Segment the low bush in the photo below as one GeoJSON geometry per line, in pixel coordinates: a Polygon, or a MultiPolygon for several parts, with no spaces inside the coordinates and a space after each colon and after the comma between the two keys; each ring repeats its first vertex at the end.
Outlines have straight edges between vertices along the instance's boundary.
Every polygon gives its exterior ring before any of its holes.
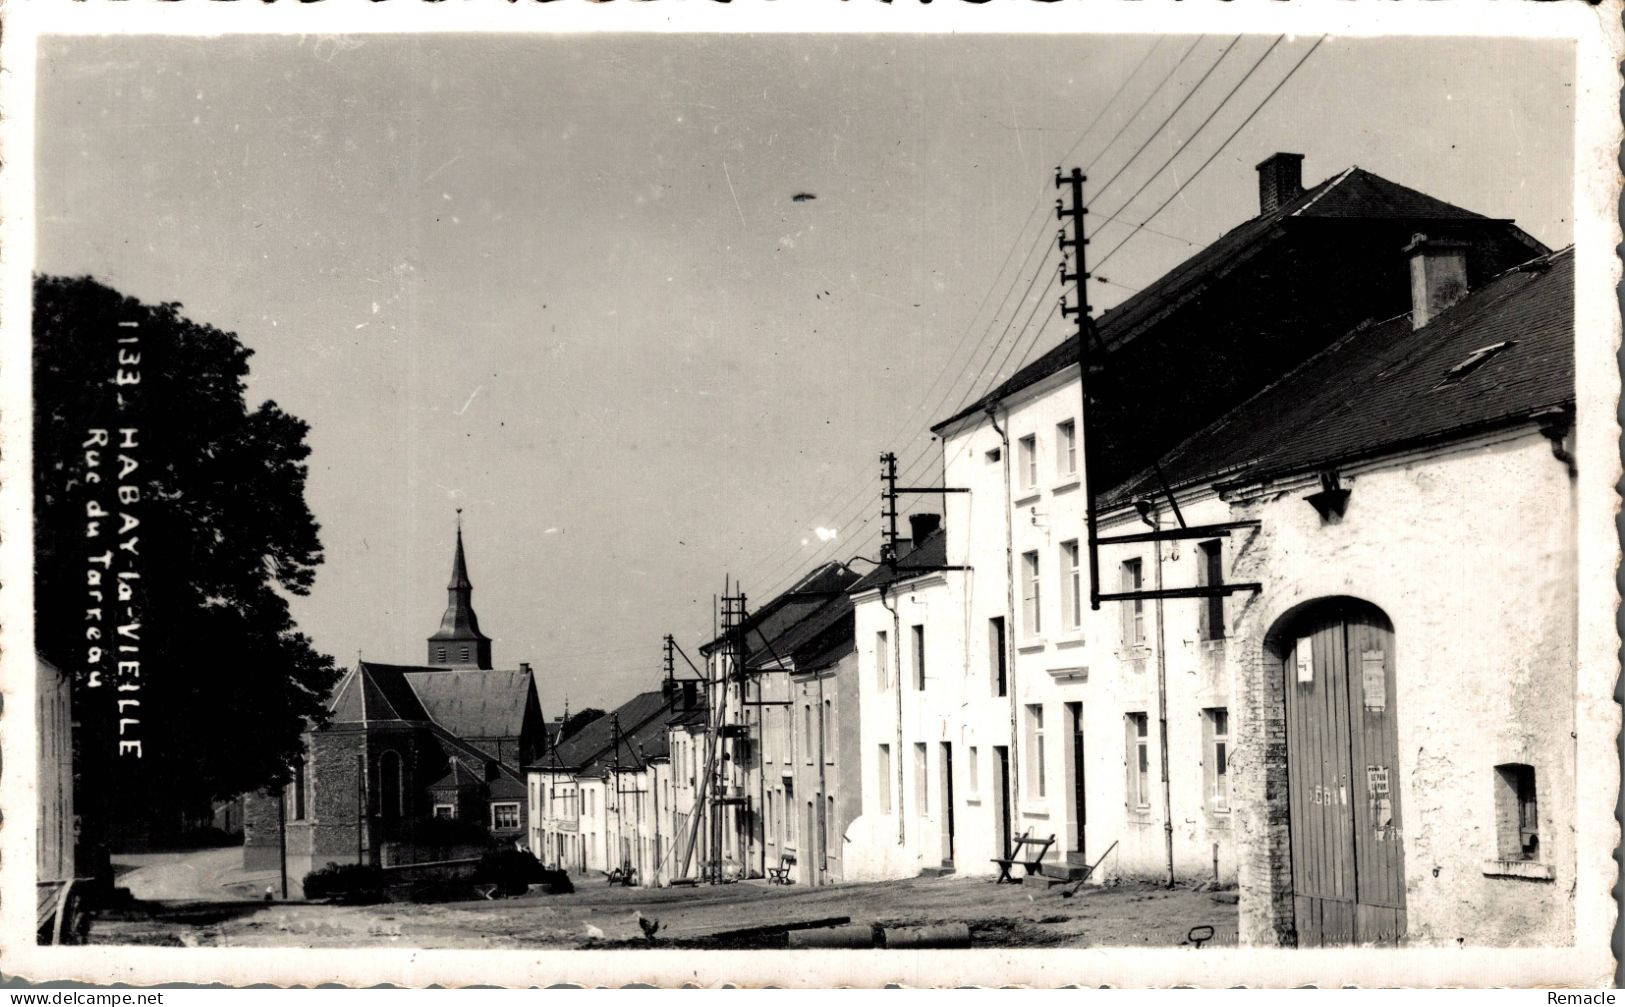
{"type": "Polygon", "coordinates": [[[524,894],[531,883],[544,883],[544,868],[533,855],[526,851],[510,848],[494,850],[484,855],[477,866],[474,877],[475,883],[496,885],[497,894],[506,895],[524,894]]]}
{"type": "Polygon", "coordinates": [[[304,876],[303,889],[307,900],[330,899],[351,903],[377,901],[382,900],[384,888],[384,874],[379,868],[360,864],[339,864],[330,862],[325,866],[304,876]]]}

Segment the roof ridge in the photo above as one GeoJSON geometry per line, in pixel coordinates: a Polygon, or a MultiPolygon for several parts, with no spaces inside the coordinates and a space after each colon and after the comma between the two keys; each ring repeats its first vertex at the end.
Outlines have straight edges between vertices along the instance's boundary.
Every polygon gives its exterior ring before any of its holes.
{"type": "Polygon", "coordinates": [[[1299,207],[1284,216],[1296,217],[1313,205],[1358,170],[1364,171],[1352,164],[1340,173],[1314,187],[1322,189],[1299,207]]]}
{"type": "MultiPolygon", "coordinates": [[[[363,721],[371,720],[367,713],[365,684],[372,681],[384,706],[393,719],[405,721],[406,719],[395,707],[382,687],[375,678],[368,674],[363,679],[362,701],[363,705],[363,721]]],[[[409,689],[411,684],[407,683],[409,689]]]]}

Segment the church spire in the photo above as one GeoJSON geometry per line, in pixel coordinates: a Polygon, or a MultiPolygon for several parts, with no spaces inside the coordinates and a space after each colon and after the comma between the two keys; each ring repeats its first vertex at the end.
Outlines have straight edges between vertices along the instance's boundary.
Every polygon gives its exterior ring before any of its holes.
{"type": "Polygon", "coordinates": [[[457,514],[456,541],[452,574],[448,589],[452,591],[472,591],[472,586],[467,573],[462,534],[461,519],[461,511],[459,507],[457,514]]]}
{"type": "Polygon", "coordinates": [[[448,604],[438,631],[428,639],[428,664],[432,666],[466,669],[491,669],[491,642],[481,631],[471,602],[472,584],[468,576],[461,526],[461,508],[457,512],[457,527],[452,576],[448,585],[448,604]]]}

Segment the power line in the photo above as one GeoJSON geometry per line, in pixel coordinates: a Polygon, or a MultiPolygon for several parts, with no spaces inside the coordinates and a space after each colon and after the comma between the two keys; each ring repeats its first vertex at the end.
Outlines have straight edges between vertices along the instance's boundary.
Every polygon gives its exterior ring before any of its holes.
{"type": "Polygon", "coordinates": [[[1240,36],[1235,36],[1185,96],[1133,153],[1105,183],[1096,189],[1097,197],[1108,190],[1149,146],[1197,93],[1204,84],[1224,61],[1239,42],[1240,36]]]}
{"type": "MultiPolygon", "coordinates": [[[[1198,177],[1253,119],[1297,72],[1326,39],[1323,34],[1305,53],[1243,120],[1192,174],[1185,179],[1163,202],[1145,218],[1145,223],[1154,219],[1198,177]]],[[[1092,268],[1097,269],[1110,259],[1144,227],[1144,222],[1104,255],[1092,268]]]]}
{"type": "MultiPolygon", "coordinates": [[[[1253,75],[1268,57],[1284,39],[1285,35],[1279,35],[1261,55],[1256,59],[1246,73],[1230,90],[1179,147],[1140,186],[1132,195],[1119,206],[1116,212],[1120,213],[1133,203],[1174,161],[1203,131],[1239,90],[1253,75]]],[[[1097,198],[1104,190],[1097,190],[1097,198]]]]}
{"type": "MultiPolygon", "coordinates": [[[[908,415],[891,440],[896,442],[914,421],[924,403],[930,396],[940,382],[942,375],[946,374],[963,347],[969,334],[975,327],[975,321],[993,291],[999,285],[999,278],[1007,267],[1020,243],[1021,235],[1025,233],[1035,215],[1042,206],[1044,196],[1047,186],[1040,186],[1035,203],[1028,215],[994,277],[994,281],[983,296],[949,358],[948,362],[929,386],[920,401],[908,415]]],[[[1186,49],[1174,66],[1163,76],[1142,101],[1140,105],[1125,121],[1101,149],[1091,164],[1095,163],[1117,142],[1143,109],[1161,92],[1184,65],[1205,36],[1198,36],[1186,49]]],[[[1116,101],[1125,91],[1135,76],[1145,65],[1151,56],[1160,46],[1162,39],[1159,38],[1146,52],[1107,101],[1061,160],[1066,160],[1086,139],[1096,124],[1100,122],[1116,101]]],[[[1041,247],[1045,249],[1045,256],[1040,262],[1047,261],[1048,252],[1051,247],[1041,231],[1038,239],[1029,250],[1005,294],[999,301],[999,305],[995,310],[984,333],[990,332],[1015,286],[1019,282],[1018,278],[1035,251],[1041,247]]],[[[936,408],[940,409],[940,404],[947,400],[977,357],[976,351],[972,351],[964,360],[959,371],[947,387],[936,408]]],[[[989,351],[987,361],[991,362],[993,355],[1009,333],[1010,329],[1019,310],[1018,306],[1008,320],[1004,329],[989,351]]],[[[861,485],[859,481],[848,481],[842,489],[833,494],[820,510],[826,509],[831,501],[838,499],[853,487],[861,485]]],[[[770,569],[770,575],[801,556],[800,550],[793,550],[779,563],[770,569]]],[[[1027,299],[1039,273],[1035,272],[1022,296],[1016,303],[1018,305],[1027,299]]],[[[1008,360],[1010,354],[1019,343],[1026,328],[1025,323],[1023,329],[1018,332],[1016,341],[1007,349],[1004,360],[1008,360]]],[[[1206,73],[1180,103],[1179,107],[1183,107],[1190,97],[1206,78],[1206,73]]],[[[848,497],[847,504],[842,507],[843,511],[849,509],[853,501],[853,497],[848,497]]],[[[963,406],[966,399],[962,398],[959,405],[954,408],[953,412],[957,413],[963,406]]],[[[1036,312],[1036,304],[1033,311],[1029,312],[1028,324],[1036,312]]],[[[1189,241],[1174,235],[1166,235],[1176,240],[1189,241]]],[[[833,522],[838,530],[841,526],[841,521],[833,522]]],[[[858,472],[858,480],[862,479],[864,473],[858,472]]],[[[832,540],[831,545],[825,548],[833,548],[833,543],[838,540],[832,540]]],[[[1036,342],[1036,337],[1033,344],[1029,344],[1029,351],[1036,342]]],[[[1230,50],[1227,46],[1225,54],[1230,50]]],[[[1207,73],[1213,72],[1211,67],[1207,73]]],[[[1049,321],[1047,317],[1043,325],[1049,321]]],[[[1138,156],[1138,151],[1132,156],[1138,156]]],[[[1231,47],[1235,44],[1232,40],[1231,47]]]]}

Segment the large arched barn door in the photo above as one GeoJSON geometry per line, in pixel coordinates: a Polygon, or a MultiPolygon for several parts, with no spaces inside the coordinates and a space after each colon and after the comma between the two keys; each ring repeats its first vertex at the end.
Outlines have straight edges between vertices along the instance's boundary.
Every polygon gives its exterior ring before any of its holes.
{"type": "Polygon", "coordinates": [[[1398,942],[1405,933],[1405,898],[1395,701],[1393,635],[1390,622],[1374,607],[1351,601],[1327,601],[1298,618],[1284,642],[1291,857],[1298,946],[1398,942]]]}

